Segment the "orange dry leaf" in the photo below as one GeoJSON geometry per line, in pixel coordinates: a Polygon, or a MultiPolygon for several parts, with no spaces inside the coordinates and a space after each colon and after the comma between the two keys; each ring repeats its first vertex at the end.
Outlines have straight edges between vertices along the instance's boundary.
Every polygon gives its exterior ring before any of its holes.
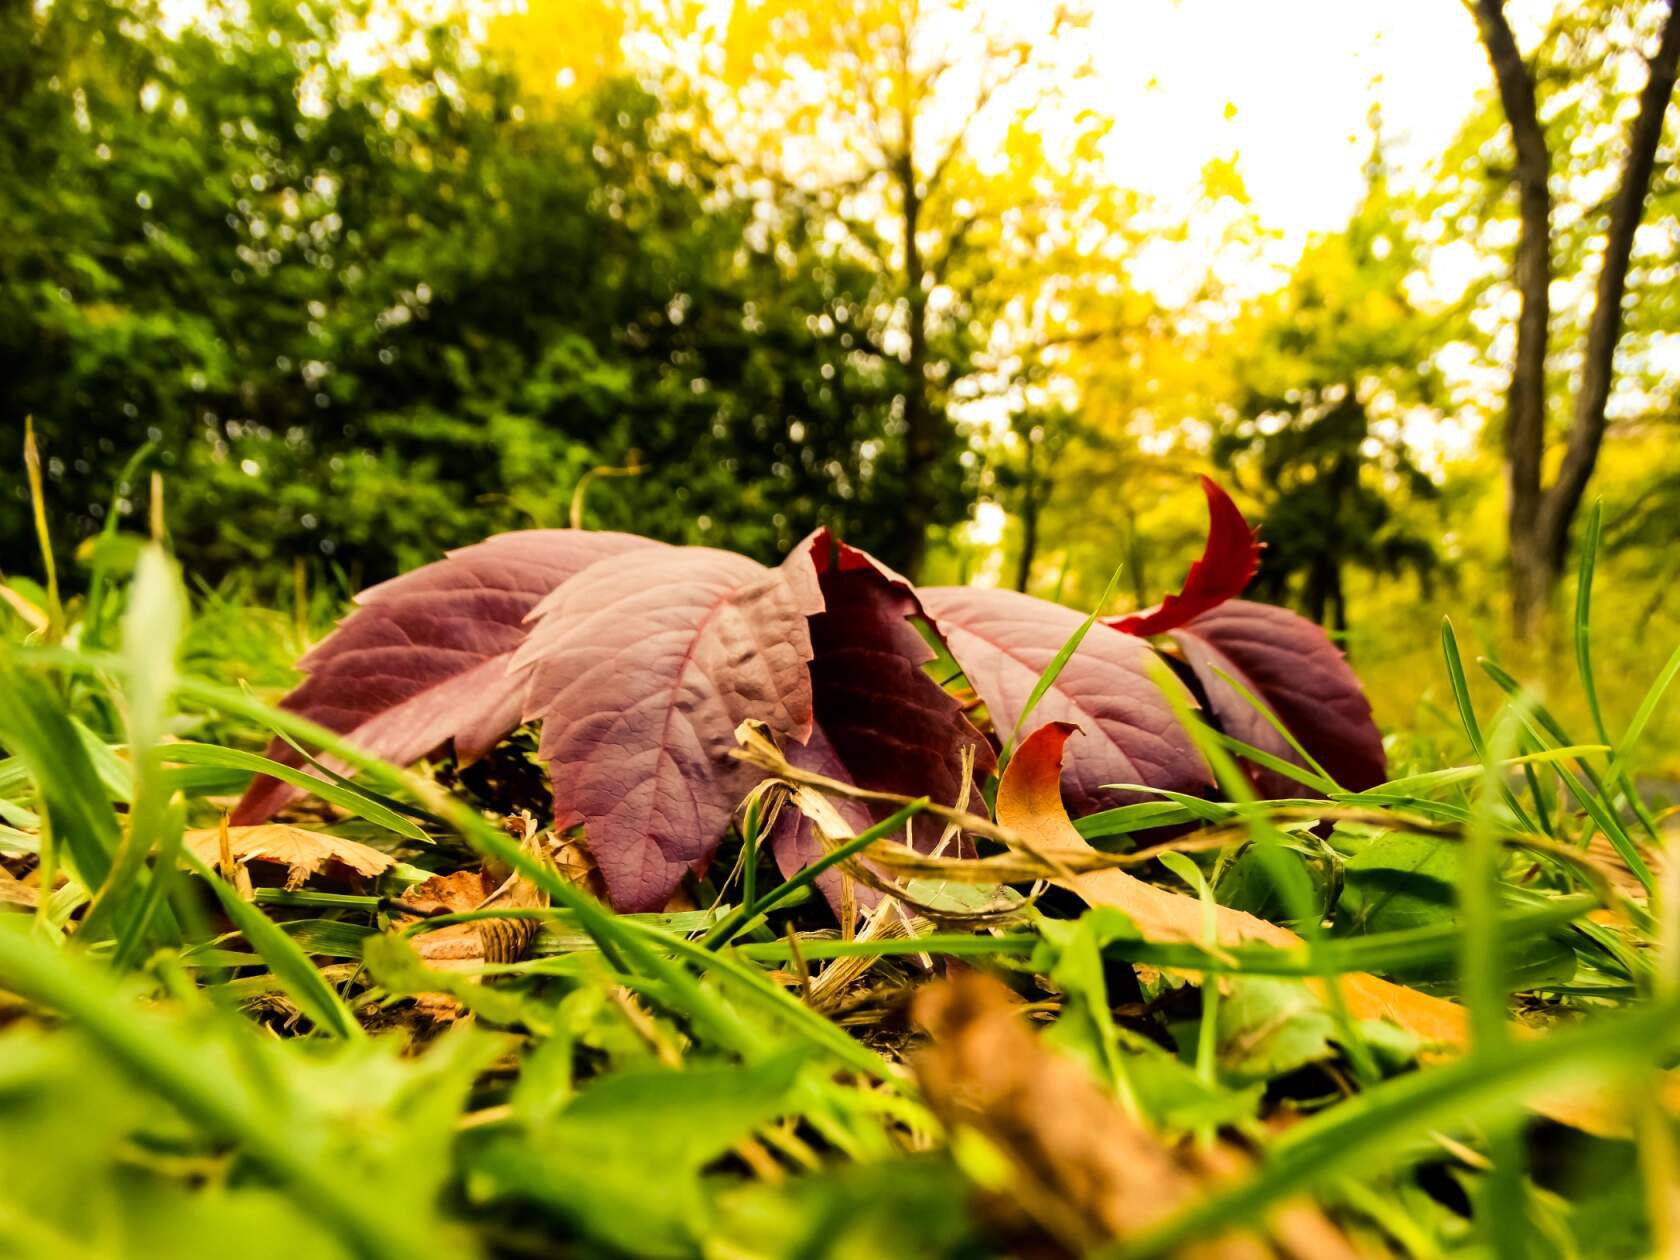
{"type": "Polygon", "coordinates": [[[265,824],[255,826],[212,828],[190,831],[184,837],[184,846],[207,865],[221,867],[224,831],[232,860],[242,866],[256,861],[287,867],[286,888],[295,890],[310,877],[330,868],[338,877],[377,877],[395,863],[390,856],[359,842],[284,824],[265,824]]]}
{"type": "MultiPolygon", "coordinates": [[[[520,959],[539,929],[532,919],[491,917],[468,922],[451,924],[415,936],[414,945],[426,963],[443,970],[476,970],[485,963],[510,963],[520,959]]],[[[499,882],[485,870],[464,870],[432,877],[408,890],[400,900],[421,915],[455,914],[480,910],[536,908],[548,905],[547,895],[523,877],[515,876],[499,882]]],[[[534,830],[525,840],[529,852],[542,852],[534,842],[534,830]]]]}
{"type": "MultiPolygon", "coordinates": [[[[1052,722],[1038,728],[1018,747],[1000,783],[995,806],[999,823],[1032,842],[1035,849],[1072,858],[1092,850],[1073,825],[1062,802],[1060,780],[1064,744],[1079,729],[1071,723],[1052,722]]],[[[1457,1004],[1365,973],[1348,973],[1339,977],[1340,994],[1351,1019],[1385,1019],[1414,1034],[1423,1044],[1419,1055],[1426,1060],[1453,1056],[1467,1048],[1470,1034],[1466,1010],[1457,1004]]],[[[1204,907],[1199,900],[1152,885],[1116,868],[1078,874],[1059,882],[1091,905],[1112,906],[1125,912],[1148,940],[1199,943],[1204,940],[1204,907]]],[[[1603,1097],[1574,1095],[1531,1099],[1532,1109],[1554,1120],[1600,1135],[1624,1135],[1627,1123],[1603,1097]]],[[[1221,945],[1263,944],[1288,948],[1304,944],[1296,933],[1241,911],[1219,906],[1215,923],[1221,945]]],[[[1312,979],[1307,985],[1322,995],[1323,983],[1312,979]]]]}
{"type": "MultiPolygon", "coordinates": [[[[921,991],[914,1014],[934,1039],[913,1064],[930,1105],[952,1130],[979,1133],[1008,1163],[1007,1173],[984,1204],[1001,1228],[1018,1227],[1023,1216],[1067,1251],[1078,1254],[1143,1231],[1204,1192],[1210,1181],[1240,1175],[1249,1166],[1246,1156],[1226,1143],[1212,1143],[1206,1149],[1167,1146],[1123,1110],[1076,1061],[1046,1048],[1020,1018],[1018,1003],[1000,981],[969,971],[921,991]]],[[[1341,1260],[1356,1254],[1341,1231],[1310,1203],[1284,1204],[1264,1222],[1275,1246],[1258,1233],[1229,1234],[1180,1251],[1185,1260],[1265,1260],[1280,1255],[1312,1260],[1341,1260]]]]}
{"type": "MultiPolygon", "coordinates": [[[[468,912],[479,909],[496,890],[497,882],[485,872],[474,869],[433,876],[405,892],[400,900],[421,914],[434,915],[468,912]]],[[[483,942],[475,922],[452,924],[418,935],[414,943],[422,958],[430,965],[448,970],[481,965],[485,956],[483,942]]]]}

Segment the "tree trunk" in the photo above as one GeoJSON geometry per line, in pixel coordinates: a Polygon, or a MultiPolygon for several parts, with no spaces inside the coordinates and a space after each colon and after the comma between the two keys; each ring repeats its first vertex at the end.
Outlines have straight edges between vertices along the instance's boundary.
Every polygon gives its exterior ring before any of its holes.
{"type": "Polygon", "coordinates": [[[1020,551],[1018,556],[1014,587],[1017,591],[1026,592],[1038,548],[1040,517],[1044,499],[1048,496],[1047,488],[1041,492],[1036,472],[1036,453],[1030,438],[1027,438],[1020,507],[1022,530],[1020,551]]]}
{"type": "Polygon", "coordinates": [[[1330,618],[1329,628],[1346,653],[1346,637],[1349,626],[1343,570],[1339,563],[1332,562],[1329,575],[1328,609],[1330,618]]]}
{"type": "Polygon", "coordinates": [[[1669,102],[1673,94],[1680,57],[1680,20],[1672,1],[1658,48],[1649,61],[1636,115],[1630,127],[1621,180],[1612,202],[1582,366],[1565,452],[1556,480],[1546,494],[1539,521],[1540,540],[1554,580],[1567,561],[1570,528],[1595,467],[1605,431],[1605,414],[1613,380],[1615,350],[1623,329],[1623,306],[1634,238],[1644,213],[1669,102]]]}
{"type": "Polygon", "coordinates": [[[1521,225],[1514,279],[1521,300],[1516,353],[1508,395],[1506,443],[1509,484],[1508,523],[1513,624],[1518,636],[1528,634],[1547,607],[1567,560],[1570,531],[1602,445],[1634,235],[1642,218],[1680,58],[1680,26],[1673,0],[1630,128],[1622,176],[1613,199],[1582,367],[1562,464],[1554,484],[1543,488],[1540,477],[1545,445],[1544,383],[1549,321],[1548,291],[1551,275],[1549,228],[1549,155],[1538,119],[1533,76],[1522,60],[1503,12],[1503,0],[1475,0],[1475,13],[1514,142],[1521,225]]]}
{"type": "Polygon", "coordinates": [[[1021,550],[1018,557],[1014,586],[1017,591],[1026,592],[1030,580],[1038,546],[1039,532],[1039,510],[1037,504],[1027,507],[1023,513],[1021,550]]]}
{"type": "Polygon", "coordinates": [[[924,288],[923,263],[917,238],[921,211],[921,191],[918,185],[913,154],[913,117],[907,105],[903,123],[903,148],[898,157],[896,174],[901,196],[908,351],[905,367],[904,419],[905,423],[905,484],[901,503],[905,536],[904,573],[913,581],[921,580],[929,531],[934,519],[937,492],[933,482],[939,447],[938,420],[927,393],[927,296],[924,288]]]}
{"type": "Polygon", "coordinates": [[[1508,389],[1505,440],[1508,486],[1507,514],[1513,622],[1519,634],[1526,632],[1542,607],[1550,579],[1534,563],[1544,550],[1537,545],[1545,422],[1545,371],[1549,327],[1550,241],[1550,157],[1538,119],[1533,78],[1518,49],[1503,10],[1503,0],[1475,0],[1475,14],[1511,132],[1516,159],[1513,175],[1519,194],[1521,228],[1513,279],[1521,301],[1514,363],[1508,389]]]}
{"type": "Polygon", "coordinates": [[[1140,609],[1150,606],[1152,590],[1146,570],[1147,554],[1139,531],[1136,512],[1128,506],[1122,509],[1126,527],[1126,564],[1131,580],[1135,606],[1140,609]]]}

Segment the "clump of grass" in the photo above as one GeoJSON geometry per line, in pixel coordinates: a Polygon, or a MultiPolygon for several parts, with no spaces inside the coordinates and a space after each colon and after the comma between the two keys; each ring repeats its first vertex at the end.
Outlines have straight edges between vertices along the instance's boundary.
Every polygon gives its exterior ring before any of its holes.
{"type": "MultiPolygon", "coordinates": [[[[1674,1135],[1667,1070],[1680,1050],[1680,916],[1662,811],[1643,798],[1628,767],[1680,666],[1678,652],[1620,724],[1595,691],[1590,604],[1596,528],[1589,528],[1572,639],[1590,732],[1572,731],[1495,661],[1477,662],[1503,699],[1479,713],[1455,633],[1443,627],[1444,673],[1462,721],[1462,759],[1355,794],[1316,769],[1266,764],[1303,782],[1300,800],[1257,802],[1232,758],[1266,756],[1198,726],[1227,800],[1168,799],[1079,821],[1086,839],[1121,856],[1164,826],[1178,831],[1141,874],[1298,926],[1299,948],[1144,939],[1113,911],[1085,912],[1032,883],[1032,855],[1014,854],[1015,890],[973,887],[999,866],[953,858],[907,886],[902,906],[839,934],[808,873],[779,879],[762,845],[768,797],[755,794],[715,872],[662,914],[613,915],[577,870],[561,873],[541,820],[516,839],[510,804],[372,758],[238,685],[252,642],[225,629],[248,615],[203,591],[189,628],[186,591],[162,541],[136,542],[127,565],[39,626],[19,617],[0,657],[0,1165],[9,1183],[0,1231],[29,1254],[193,1254],[234,1233],[276,1253],[371,1256],[517,1254],[951,1256],[1066,1245],[1079,1195],[1052,1177],[1033,1183],[1006,1142],[934,1113],[914,1073],[909,995],[955,967],[990,970],[1013,989],[1046,1050],[1082,1063],[1154,1140],[1188,1160],[1220,1135],[1242,1161],[1112,1240],[1108,1255],[1165,1255],[1314,1195],[1341,1236],[1377,1254],[1644,1255],[1669,1244],[1674,1135]],[[308,823],[394,859],[374,881],[252,884],[237,863],[194,857],[182,837],[217,820],[251,771],[281,771],[252,751],[275,731],[310,744],[350,767],[308,823]],[[1468,1053],[1436,1062],[1417,1038],[1308,999],[1308,983],[1377,970],[1465,1003],[1472,1032],[1468,1053]],[[522,903],[420,917],[404,893],[427,878],[483,869],[537,891],[522,903]],[[506,919],[537,925],[519,956],[447,970],[417,945],[444,927],[506,919]],[[1568,1114],[1544,1100],[1601,1091],[1568,1114]],[[1535,1117],[1572,1114],[1584,1130],[1535,1117]]],[[[914,800],[828,858],[838,868],[893,836],[924,804],[914,800]]],[[[1019,1140],[1051,1143],[1063,1116],[1019,1140]]],[[[978,832],[983,856],[1010,856],[978,832]]]]}

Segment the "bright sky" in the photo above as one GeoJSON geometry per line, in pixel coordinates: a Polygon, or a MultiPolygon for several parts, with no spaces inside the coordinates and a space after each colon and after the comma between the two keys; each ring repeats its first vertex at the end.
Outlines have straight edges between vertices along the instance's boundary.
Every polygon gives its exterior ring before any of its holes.
{"type": "Polygon", "coordinates": [[[1240,169],[1263,223],[1283,233],[1291,257],[1308,232],[1341,227],[1362,191],[1361,169],[1369,148],[1367,117],[1372,101],[1380,102],[1393,161],[1402,176],[1417,172],[1446,146],[1491,77],[1470,15],[1459,0],[1109,0],[1096,6],[1092,31],[1099,107],[1118,120],[1109,151],[1117,183],[1154,194],[1186,211],[1209,159],[1240,154],[1240,169]]]}

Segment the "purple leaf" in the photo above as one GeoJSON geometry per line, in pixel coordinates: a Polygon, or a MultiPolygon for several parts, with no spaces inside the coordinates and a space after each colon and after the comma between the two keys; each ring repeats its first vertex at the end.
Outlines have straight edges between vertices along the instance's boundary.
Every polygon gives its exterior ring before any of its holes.
{"type": "Polygon", "coordinates": [[[528,682],[523,716],[543,720],[540,750],[554,780],[556,827],[581,824],[614,906],[624,912],[660,909],[687,870],[704,868],[754,774],[729,756],[740,721],[758,719],[784,740],[804,741],[812,728],[811,641],[805,614],[814,611],[809,592],[745,556],[705,548],[653,548],[592,569],[558,589],[531,613],[532,632],[515,655],[514,668],[528,682]]]}
{"type": "MultiPolygon", "coordinates": [[[[974,779],[968,807],[980,813],[985,808],[977,789],[996,764],[991,745],[966,717],[961,707],[923,668],[935,655],[909,618],[925,615],[916,593],[904,578],[866,554],[819,531],[792,553],[784,567],[814,574],[824,610],[809,620],[814,655],[810,665],[816,727],[807,746],[785,750],[794,765],[869,789],[913,796],[926,795],[953,806],[962,796],[964,747],[974,750],[974,779]]],[[[784,813],[772,842],[783,873],[794,872],[821,855],[822,849],[804,819],[784,813]]],[[[911,839],[924,852],[934,847],[944,826],[931,820],[916,820],[911,839]]],[[[864,827],[891,810],[873,811],[854,802],[835,802],[852,825],[864,827]]],[[[837,906],[838,881],[818,885],[837,906]]],[[[873,892],[857,889],[859,904],[873,902],[873,892]]]]}
{"type": "Polygon", "coordinates": [[[811,667],[816,718],[855,783],[868,788],[914,796],[925,794],[944,804],[953,805],[962,792],[962,749],[974,749],[976,777],[983,781],[996,763],[990,744],[964,715],[961,705],[931,678],[924,668],[936,655],[909,619],[926,615],[917,593],[906,580],[864,553],[819,533],[810,542],[810,555],[818,572],[824,610],[810,620],[814,656],[811,667]]]}
{"type": "MultiPolygon", "coordinates": [[[[1141,798],[1102,790],[1104,784],[1127,782],[1187,793],[1203,793],[1211,782],[1211,773],[1146,670],[1150,649],[1144,641],[1104,625],[1094,625],[1032,713],[1033,724],[1058,721],[1077,723],[1088,736],[1074,744],[1063,767],[1063,783],[1068,807],[1076,816],[1141,798]]],[[[988,708],[995,730],[1012,730],[1037,680],[1085,618],[1077,611],[1013,591],[965,587],[922,588],[921,600],[944,634],[952,654],[988,708]]]]}
{"type": "MultiPolygon", "coordinates": [[[[1227,734],[1292,763],[1301,765],[1301,759],[1262,716],[1217,674],[1222,670],[1259,698],[1341,787],[1359,792],[1386,780],[1386,759],[1370,705],[1351,667],[1320,626],[1286,609],[1234,599],[1170,632],[1204,691],[1211,711],[1227,734]]],[[[1302,786],[1272,771],[1255,771],[1261,793],[1273,798],[1302,795],[1302,786]]]]}
{"type": "MultiPolygon", "coordinates": [[[[359,747],[398,764],[409,763],[452,741],[462,761],[479,758],[520,723],[521,688],[508,674],[509,661],[527,633],[525,617],[544,596],[599,560],[660,545],[644,538],[616,533],[566,530],[534,530],[504,534],[449,554],[446,558],[363,592],[356,600],[360,607],[298,663],[309,676],[281,705],[345,736],[359,747]]],[[[302,791],[262,775],[251,784],[230,820],[235,825],[260,824],[302,791]]],[[[267,752],[271,758],[295,767],[303,761],[289,745],[277,740],[267,752]]]]}

